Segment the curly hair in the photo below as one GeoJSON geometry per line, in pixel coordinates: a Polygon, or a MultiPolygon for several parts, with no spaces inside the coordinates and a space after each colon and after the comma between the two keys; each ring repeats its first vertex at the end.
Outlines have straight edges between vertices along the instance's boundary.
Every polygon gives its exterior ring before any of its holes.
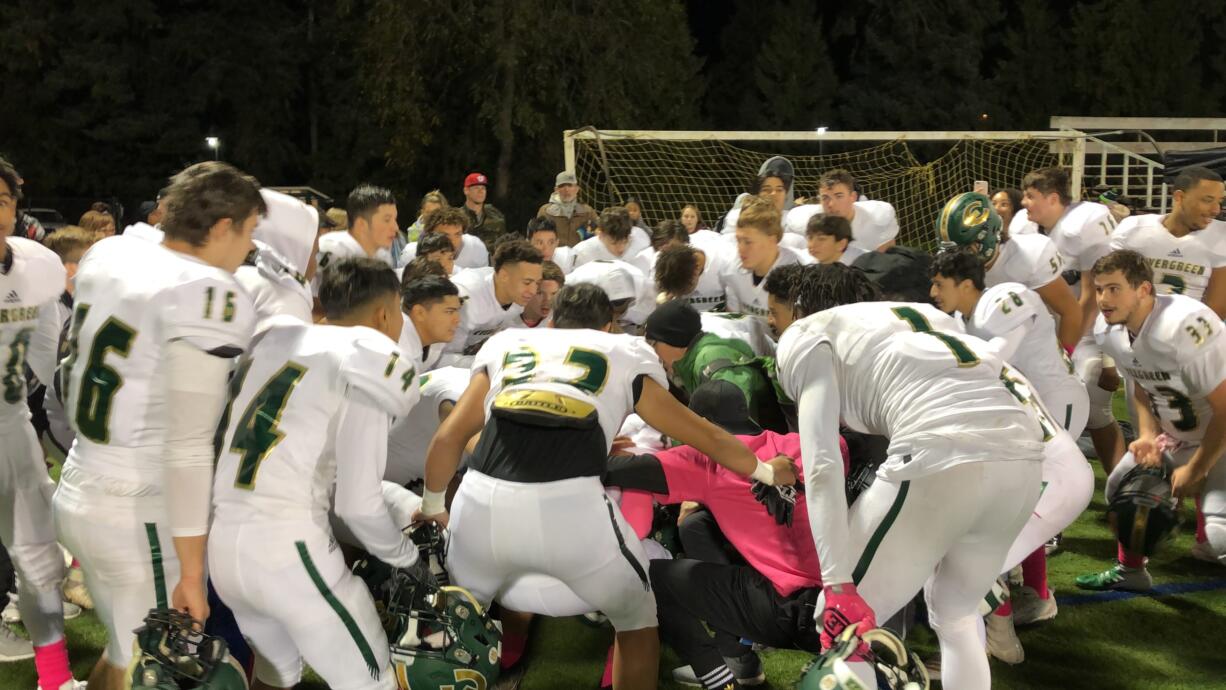
{"type": "Polygon", "coordinates": [[[810,265],[805,268],[796,291],[795,306],[799,316],[807,316],[830,308],[853,303],[877,301],[881,298],[879,289],[861,270],[838,263],[828,264],[810,265]]]}

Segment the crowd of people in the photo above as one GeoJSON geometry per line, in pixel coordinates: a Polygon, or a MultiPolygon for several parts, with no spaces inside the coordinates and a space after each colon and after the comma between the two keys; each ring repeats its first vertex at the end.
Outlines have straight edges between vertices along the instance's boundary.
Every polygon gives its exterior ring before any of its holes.
{"type": "Polygon", "coordinates": [[[0,159],[0,363],[3,371],[0,534],[17,579],[0,637],[0,661],[33,660],[42,690],[83,688],[70,672],[63,620],[93,607],[108,639],[87,684],[98,690],[236,678],[260,688],[293,688],[307,665],[333,689],[491,686],[498,675],[532,667],[525,651],[533,616],[583,616],[614,629],[601,687],[656,688],[662,642],[684,661],[670,675],[683,684],[726,690],[766,683],[761,648],[799,649],[816,655],[802,688],[923,688],[934,675],[952,690],[990,688],[989,655],[1014,665],[1025,659],[1015,628],[1058,616],[1045,560],[1094,493],[1093,471],[1077,441],[1085,431],[1103,468],[1120,551],[1115,564],[1076,579],[1081,589],[1145,591],[1153,585],[1145,563],[1174,525],[1180,498],[1197,500],[1197,558],[1226,565],[1226,373],[1226,233],[1223,178],[1206,168],[1187,168],[1175,179],[1170,213],[1124,215],[1119,206],[1073,198],[1065,169],[1035,169],[1014,189],[955,195],[934,220],[938,254],[899,245],[895,207],[864,196],[848,170],[828,170],[807,199],[798,195],[791,162],[775,156],[710,228],[693,203],[651,226],[634,198],[599,212],[584,204],[573,172],[558,173],[553,196],[520,231],[487,200],[488,176],[467,174],[460,207],[433,190],[404,229],[392,191],[364,183],[352,189],[342,209],[319,210],[218,161],[188,166],[123,231],[103,208],[56,232],[21,232],[21,175],[0,159]],[[905,645],[919,597],[941,655],[921,662],[905,645]],[[1121,382],[1129,398],[1130,442],[1111,410],[1121,382]],[[49,477],[46,447],[65,456],[58,483],[49,477]],[[24,622],[28,641],[7,624],[24,622]]]}

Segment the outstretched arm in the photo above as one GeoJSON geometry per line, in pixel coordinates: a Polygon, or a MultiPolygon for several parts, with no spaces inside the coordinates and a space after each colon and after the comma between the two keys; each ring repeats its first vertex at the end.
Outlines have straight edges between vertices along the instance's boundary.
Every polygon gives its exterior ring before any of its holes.
{"type": "Polygon", "coordinates": [[[490,383],[488,375],[484,370],[473,374],[467,388],[451,412],[441,424],[431,442],[427,453],[423,499],[420,512],[427,517],[443,515],[442,523],[446,521],[445,495],[447,488],[459,465],[465,447],[471,438],[481,431],[485,421],[484,400],[489,391],[490,383]]]}

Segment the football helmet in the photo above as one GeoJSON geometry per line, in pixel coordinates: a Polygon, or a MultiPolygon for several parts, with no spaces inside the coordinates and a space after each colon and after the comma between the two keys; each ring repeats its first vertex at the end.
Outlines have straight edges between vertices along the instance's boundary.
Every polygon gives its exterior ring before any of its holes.
{"type": "Polygon", "coordinates": [[[1002,220],[994,209],[990,200],[986,195],[974,192],[960,194],[950,199],[944,206],[937,219],[937,229],[939,242],[942,248],[970,247],[982,261],[987,262],[994,258],[998,249],[1002,227],[1002,220]]]}
{"type": "Polygon", "coordinates": [[[207,635],[196,628],[196,622],[188,614],[172,609],[152,609],[147,615],[142,626],[135,630],[134,654],[127,676],[131,688],[135,690],[248,690],[246,675],[239,663],[230,654],[223,638],[207,635]]]}
{"type": "Polygon", "coordinates": [[[384,624],[390,644],[393,669],[401,690],[434,690],[445,687],[468,690],[485,690],[492,687],[500,672],[501,630],[466,589],[452,586],[435,587],[417,580],[404,571],[396,571],[385,588],[388,598],[385,611],[384,624]]]}
{"type": "Polygon", "coordinates": [[[1163,543],[1174,534],[1180,523],[1177,499],[1173,495],[1166,464],[1162,467],[1145,467],[1138,465],[1127,472],[1110,500],[1108,512],[1115,514],[1119,542],[1126,550],[1148,556],[1153,555],[1163,543]]]}
{"type": "Polygon", "coordinates": [[[844,629],[828,650],[811,661],[803,671],[799,690],[929,690],[929,680],[926,669],[918,657],[912,653],[894,633],[882,628],[873,629],[863,634],[856,634],[857,623],[844,629]],[[864,684],[851,668],[847,661],[863,643],[871,649],[864,661],[872,665],[876,674],[876,685],[872,688],[864,684]]]}

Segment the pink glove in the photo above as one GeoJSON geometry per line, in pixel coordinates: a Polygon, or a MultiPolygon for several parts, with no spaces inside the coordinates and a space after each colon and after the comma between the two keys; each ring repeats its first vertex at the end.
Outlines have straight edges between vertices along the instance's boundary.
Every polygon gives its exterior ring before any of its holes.
{"type": "Polygon", "coordinates": [[[821,642],[823,650],[829,649],[835,639],[849,625],[858,623],[857,632],[862,634],[876,628],[875,614],[872,609],[858,593],[854,584],[845,583],[824,586],[825,607],[822,613],[822,625],[821,642]]]}

